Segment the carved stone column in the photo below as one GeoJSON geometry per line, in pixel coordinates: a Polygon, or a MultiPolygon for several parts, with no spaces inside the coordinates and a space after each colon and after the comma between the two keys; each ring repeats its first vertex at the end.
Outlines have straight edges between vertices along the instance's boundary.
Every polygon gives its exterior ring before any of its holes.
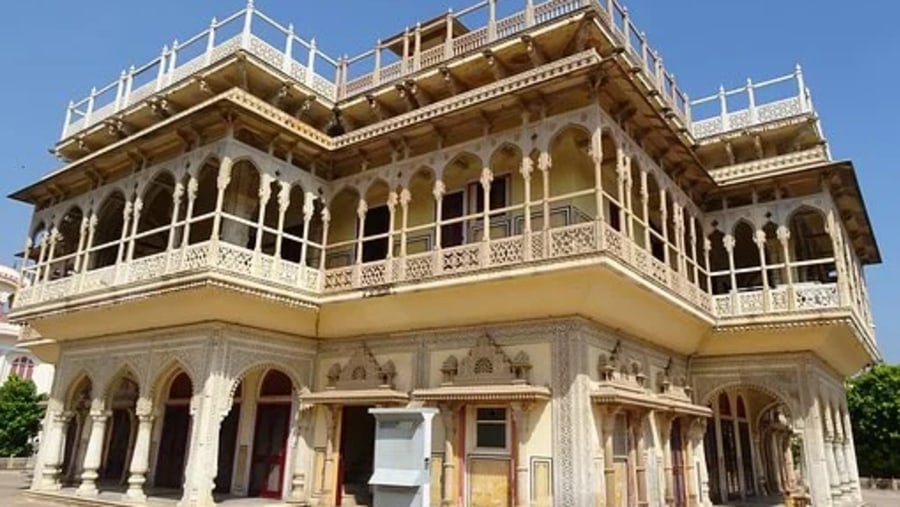
{"type": "Polygon", "coordinates": [[[517,449],[515,466],[516,480],[516,486],[515,505],[518,507],[528,507],[530,504],[529,487],[530,481],[530,465],[527,450],[527,444],[530,427],[529,414],[531,407],[528,403],[515,402],[510,404],[511,412],[515,425],[517,449]]]}
{"type": "Polygon", "coordinates": [[[523,204],[524,208],[523,215],[524,220],[523,229],[523,258],[527,261],[532,259],[531,236],[532,229],[531,212],[531,176],[533,172],[533,161],[530,156],[523,156],[519,172],[523,178],[524,188],[524,195],[523,204]]]}
{"type": "Polygon", "coordinates": [[[146,482],[146,477],[149,470],[150,442],[153,425],[153,418],[152,403],[149,399],[141,398],[137,402],[136,413],[138,421],[138,426],[131,463],[129,468],[128,489],[125,496],[133,501],[140,502],[145,501],[146,497],[143,487],[146,482]]]}
{"type": "Polygon", "coordinates": [[[846,408],[842,408],[841,414],[844,422],[845,434],[845,449],[847,460],[849,477],[852,491],[851,496],[854,501],[862,501],[855,450],[853,431],[850,418],[846,408]]]}
{"type": "Polygon", "coordinates": [[[388,220],[387,243],[385,275],[387,281],[393,281],[395,275],[393,272],[394,242],[396,213],[396,209],[399,202],[399,194],[393,190],[388,193],[387,204],[389,216],[388,220]]]}
{"type": "Polygon", "coordinates": [[[101,465],[102,453],[106,431],[106,426],[110,413],[103,408],[102,400],[95,400],[90,413],[91,424],[90,435],[83,463],[83,471],[81,477],[82,482],[77,490],[77,494],[83,496],[96,496],[98,492],[96,485],[96,481],[98,477],[98,472],[101,465]]]}
{"type": "Polygon", "coordinates": [[[449,403],[440,405],[440,413],[445,435],[444,444],[444,458],[442,466],[441,503],[441,507],[451,507],[456,505],[456,492],[454,486],[456,458],[455,448],[458,405],[453,403],[449,403]]]}
{"type": "MultiPolygon", "coordinates": [[[[303,213],[303,234],[301,246],[301,253],[300,262],[302,270],[305,271],[308,265],[309,237],[310,224],[315,212],[315,203],[316,197],[314,193],[310,192],[306,192],[304,196],[303,213]]],[[[320,249],[320,256],[324,259],[325,252],[323,243],[320,249]]],[[[280,249],[277,257],[280,257],[280,249]]],[[[305,279],[300,281],[305,283],[305,279]]]]}
{"type": "Polygon", "coordinates": [[[321,213],[322,227],[322,249],[319,261],[319,269],[322,274],[319,278],[320,288],[321,291],[324,287],[325,278],[324,273],[326,268],[327,254],[327,249],[329,229],[331,219],[331,215],[326,203],[324,203],[321,213]]]}
{"type": "Polygon", "coordinates": [[[614,453],[615,410],[610,407],[602,407],[602,442],[603,448],[604,478],[606,506],[611,507],[616,506],[616,487],[615,476],[614,453]]]}
{"type": "Polygon", "coordinates": [[[368,210],[368,205],[365,199],[360,199],[356,212],[358,220],[358,232],[356,242],[356,246],[355,259],[353,271],[353,286],[358,287],[361,281],[361,265],[363,261],[364,245],[366,217],[368,210]]]}
{"type": "Polygon", "coordinates": [[[840,481],[835,452],[834,430],[831,418],[829,414],[830,410],[826,404],[822,409],[822,422],[824,433],[824,440],[825,454],[827,465],[829,482],[833,501],[837,502],[841,495],[840,481]]]}
{"type": "Polygon", "coordinates": [[[44,440],[43,447],[41,480],[38,489],[45,490],[59,490],[61,486],[60,483],[60,468],[63,458],[62,453],[66,423],[70,415],[57,410],[48,413],[48,424],[44,440]]]}
{"type": "Polygon", "coordinates": [[[291,500],[298,502],[302,502],[308,500],[310,492],[309,483],[309,452],[310,448],[308,440],[310,434],[308,434],[313,422],[313,406],[300,402],[296,419],[294,454],[294,461],[291,484],[291,500]]]}
{"type": "Polygon", "coordinates": [[[437,179],[434,184],[432,193],[435,200],[436,211],[435,220],[435,241],[434,250],[435,256],[433,262],[433,272],[438,275],[442,270],[441,253],[442,247],[442,238],[443,202],[443,197],[446,191],[443,181],[437,179]]]}
{"type": "Polygon", "coordinates": [[[336,461],[337,459],[337,440],[339,436],[337,432],[341,417],[341,406],[329,405],[325,407],[326,433],[326,441],[325,460],[323,472],[323,487],[321,492],[319,505],[324,506],[329,506],[333,505],[335,493],[334,489],[336,485],[337,473],[336,461]]]}
{"type": "Polygon", "coordinates": [[[261,255],[262,241],[264,234],[264,230],[267,206],[272,194],[271,189],[272,177],[264,172],[260,178],[260,182],[258,190],[258,197],[259,199],[254,247],[253,260],[253,273],[258,276],[263,274],[260,269],[261,263],[261,255]]]}
{"type": "Polygon", "coordinates": [[[671,449],[671,431],[673,423],[673,417],[667,414],[660,414],[659,421],[659,428],[660,444],[662,448],[664,477],[664,499],[665,505],[674,505],[674,476],[673,459],[671,449]]]}
{"type": "Polygon", "coordinates": [[[143,205],[143,199],[139,196],[135,198],[133,206],[133,215],[131,223],[131,230],[130,237],[128,242],[126,262],[130,263],[133,259],[134,255],[135,243],[141,216],[143,205]]]}
{"type": "Polygon", "coordinates": [[[603,199],[602,178],[603,145],[602,142],[603,136],[602,127],[596,127],[592,135],[590,155],[594,164],[595,194],[595,218],[598,223],[602,223],[604,219],[603,199]]]}
{"type": "Polygon", "coordinates": [[[646,450],[647,449],[645,436],[648,413],[637,413],[638,420],[633,429],[635,433],[636,451],[636,464],[635,468],[636,472],[637,490],[637,502],[639,506],[644,506],[649,505],[647,475],[646,450]]]}
{"type": "Polygon", "coordinates": [[[544,151],[539,155],[538,164],[538,168],[542,174],[542,228],[544,236],[543,244],[544,250],[543,254],[544,258],[549,257],[550,241],[549,235],[550,223],[550,177],[549,172],[552,166],[552,159],[550,153],[544,151]]]}
{"type": "Polygon", "coordinates": [[[409,204],[412,198],[411,193],[408,188],[402,188],[399,197],[399,201],[401,208],[401,217],[400,244],[399,255],[401,259],[399,266],[399,273],[394,274],[400,279],[405,279],[406,273],[407,240],[407,233],[409,218],[409,204]]]}

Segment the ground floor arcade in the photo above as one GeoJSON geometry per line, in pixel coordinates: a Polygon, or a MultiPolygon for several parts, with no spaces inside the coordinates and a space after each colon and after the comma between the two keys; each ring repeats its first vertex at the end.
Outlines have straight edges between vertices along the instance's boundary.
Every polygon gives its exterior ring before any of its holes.
{"type": "Polygon", "coordinates": [[[432,506],[701,506],[780,498],[785,491],[807,489],[816,506],[860,505],[852,437],[840,380],[811,354],[688,359],[638,340],[618,335],[579,318],[427,332],[362,340],[321,342],[222,325],[194,327],[84,342],[62,350],[32,488],[97,499],[116,493],[122,501],[145,503],[150,492],[185,506],[208,505],[230,498],[258,497],[301,505],[340,506],[371,505],[367,481],[373,468],[374,424],[367,408],[415,405],[439,408],[431,443],[432,506]]]}

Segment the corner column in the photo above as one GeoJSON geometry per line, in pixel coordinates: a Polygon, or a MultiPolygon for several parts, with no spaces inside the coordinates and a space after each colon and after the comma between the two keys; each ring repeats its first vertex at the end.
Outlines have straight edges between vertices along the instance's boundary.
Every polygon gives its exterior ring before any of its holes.
{"type": "Polygon", "coordinates": [[[291,484],[291,500],[297,502],[301,503],[308,500],[310,492],[308,482],[309,473],[308,472],[310,447],[309,442],[309,431],[313,423],[313,406],[301,402],[298,406],[296,420],[294,454],[294,461],[291,484]]]}
{"type": "Polygon", "coordinates": [[[440,404],[440,413],[445,435],[444,444],[444,453],[441,490],[441,507],[451,507],[456,506],[456,492],[454,486],[454,479],[456,476],[456,457],[454,443],[456,439],[458,405],[454,403],[440,404]]]}
{"type": "Polygon", "coordinates": [[[59,410],[48,411],[48,422],[43,449],[41,479],[36,489],[53,491],[61,489],[60,478],[65,427],[70,414],[67,414],[59,410]]]}

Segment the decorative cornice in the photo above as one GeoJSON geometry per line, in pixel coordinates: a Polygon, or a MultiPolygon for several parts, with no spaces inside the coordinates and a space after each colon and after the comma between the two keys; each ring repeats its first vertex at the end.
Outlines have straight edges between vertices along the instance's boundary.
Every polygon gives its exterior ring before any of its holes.
{"type": "Polygon", "coordinates": [[[782,174],[801,170],[813,165],[828,161],[827,149],[823,146],[816,147],[802,151],[719,168],[711,170],[710,174],[716,183],[723,186],[736,184],[755,179],[768,178],[782,174]]]}

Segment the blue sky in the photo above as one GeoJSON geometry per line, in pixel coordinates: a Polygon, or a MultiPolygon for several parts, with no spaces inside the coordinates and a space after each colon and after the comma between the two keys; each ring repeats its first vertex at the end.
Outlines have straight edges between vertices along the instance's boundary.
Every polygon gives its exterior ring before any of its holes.
{"type": "MultiPolygon", "coordinates": [[[[646,32],[683,88],[694,98],[716,92],[719,86],[738,87],[749,77],[757,81],[788,73],[800,62],[835,158],[854,160],[885,264],[867,269],[880,346],[890,362],[900,362],[900,313],[891,306],[900,294],[900,267],[892,262],[900,244],[900,233],[892,220],[900,215],[893,174],[900,166],[897,129],[898,103],[900,36],[895,25],[900,6],[889,2],[872,2],[864,9],[833,0],[760,1],[756,2],[625,0],[635,23],[646,32]]],[[[4,196],[59,166],[48,150],[58,138],[68,100],[86,96],[92,86],[104,86],[131,64],[141,64],[158,55],[162,46],[205,29],[213,15],[222,18],[244,6],[242,0],[155,0],[151,2],[123,2],[119,0],[84,0],[77,2],[10,2],[4,6],[7,29],[0,31],[0,46],[6,49],[0,89],[3,98],[0,119],[0,191],[4,196]]],[[[372,46],[376,38],[392,35],[418,19],[428,19],[450,7],[457,11],[475,0],[345,0],[330,2],[257,0],[257,7],[282,23],[292,21],[299,36],[316,36],[320,48],[333,55],[356,54],[372,46]]],[[[4,199],[0,201],[0,262],[10,263],[24,240],[30,215],[29,207],[4,199]]],[[[505,11],[525,0],[499,0],[505,11]]]]}

